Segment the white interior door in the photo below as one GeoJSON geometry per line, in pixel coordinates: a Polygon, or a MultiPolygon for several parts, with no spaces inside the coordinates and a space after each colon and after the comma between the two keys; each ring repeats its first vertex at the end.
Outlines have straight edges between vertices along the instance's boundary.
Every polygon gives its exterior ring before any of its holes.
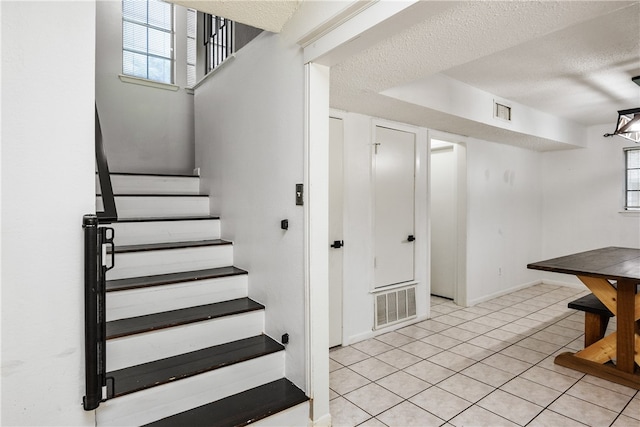
{"type": "Polygon", "coordinates": [[[456,255],[457,251],[456,214],[456,162],[453,144],[442,145],[438,144],[431,150],[431,294],[451,299],[455,299],[456,281],[456,255]]]}
{"type": "Polygon", "coordinates": [[[344,173],[343,156],[343,120],[330,117],[329,138],[329,258],[329,346],[333,347],[342,344],[342,317],[343,309],[342,304],[343,282],[343,252],[341,245],[343,238],[343,177],[344,173]]]}
{"type": "Polygon", "coordinates": [[[415,134],[407,132],[376,126],[375,132],[374,167],[374,198],[375,202],[374,221],[375,258],[374,263],[374,284],[376,288],[414,280],[414,246],[415,162],[415,134]]]}

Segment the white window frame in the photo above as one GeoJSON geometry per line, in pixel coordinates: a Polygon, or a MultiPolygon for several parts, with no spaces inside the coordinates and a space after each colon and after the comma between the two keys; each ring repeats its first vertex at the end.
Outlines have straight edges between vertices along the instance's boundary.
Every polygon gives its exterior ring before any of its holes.
{"type": "MultiPolygon", "coordinates": [[[[122,32],[123,36],[122,45],[122,54],[124,58],[125,51],[146,56],[147,58],[147,68],[145,76],[130,74],[125,71],[124,62],[123,58],[122,71],[123,75],[135,78],[163,84],[173,85],[175,81],[175,9],[173,4],[169,3],[171,10],[171,26],[170,30],[155,26],[149,23],[149,19],[148,14],[145,22],[125,16],[124,9],[124,4],[126,0],[121,0],[122,10],[122,32]],[[135,50],[125,47],[124,32],[125,22],[127,22],[146,27],[147,31],[151,29],[170,34],[171,43],[170,56],[167,57],[150,53],[148,43],[146,51],[135,50]],[[158,80],[149,76],[149,58],[160,58],[164,60],[169,60],[170,64],[170,81],[158,80]]],[[[149,0],[137,0],[146,3],[148,12],[149,4],[149,0]]]]}
{"type": "MultiPolygon", "coordinates": [[[[640,211],[640,202],[636,205],[630,205],[629,202],[630,201],[629,194],[631,192],[636,192],[640,193],[640,181],[638,184],[638,190],[632,189],[634,190],[629,189],[630,171],[639,171],[636,173],[640,173],[640,166],[636,168],[629,168],[629,152],[636,152],[640,153],[640,147],[628,147],[623,149],[624,151],[624,211],[640,211]]],[[[640,176],[638,179],[640,180],[640,176]]]]}

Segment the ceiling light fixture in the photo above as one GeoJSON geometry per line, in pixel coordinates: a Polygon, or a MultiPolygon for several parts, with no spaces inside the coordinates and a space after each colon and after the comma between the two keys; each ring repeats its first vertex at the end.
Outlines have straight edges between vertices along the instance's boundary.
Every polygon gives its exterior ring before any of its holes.
{"type": "Polygon", "coordinates": [[[605,134],[604,137],[609,137],[615,135],[617,135],[630,140],[636,143],[640,143],[640,108],[633,108],[635,109],[630,109],[618,111],[618,119],[615,131],[612,133],[605,134]]]}

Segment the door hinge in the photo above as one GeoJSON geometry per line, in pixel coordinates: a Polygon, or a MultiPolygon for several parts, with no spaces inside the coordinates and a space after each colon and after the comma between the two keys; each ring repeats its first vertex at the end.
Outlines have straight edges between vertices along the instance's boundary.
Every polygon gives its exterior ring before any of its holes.
{"type": "Polygon", "coordinates": [[[374,154],[377,155],[378,153],[378,146],[382,145],[380,144],[382,143],[375,143],[373,144],[374,146],[374,154]]]}

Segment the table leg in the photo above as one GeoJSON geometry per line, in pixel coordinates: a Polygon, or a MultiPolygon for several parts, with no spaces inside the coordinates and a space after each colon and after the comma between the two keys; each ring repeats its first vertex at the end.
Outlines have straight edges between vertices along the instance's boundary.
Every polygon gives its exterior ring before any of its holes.
{"type": "Polygon", "coordinates": [[[617,356],[616,365],[618,370],[629,373],[634,373],[635,339],[636,324],[635,319],[635,310],[636,284],[630,281],[620,280],[617,283],[617,348],[617,356]]]}

